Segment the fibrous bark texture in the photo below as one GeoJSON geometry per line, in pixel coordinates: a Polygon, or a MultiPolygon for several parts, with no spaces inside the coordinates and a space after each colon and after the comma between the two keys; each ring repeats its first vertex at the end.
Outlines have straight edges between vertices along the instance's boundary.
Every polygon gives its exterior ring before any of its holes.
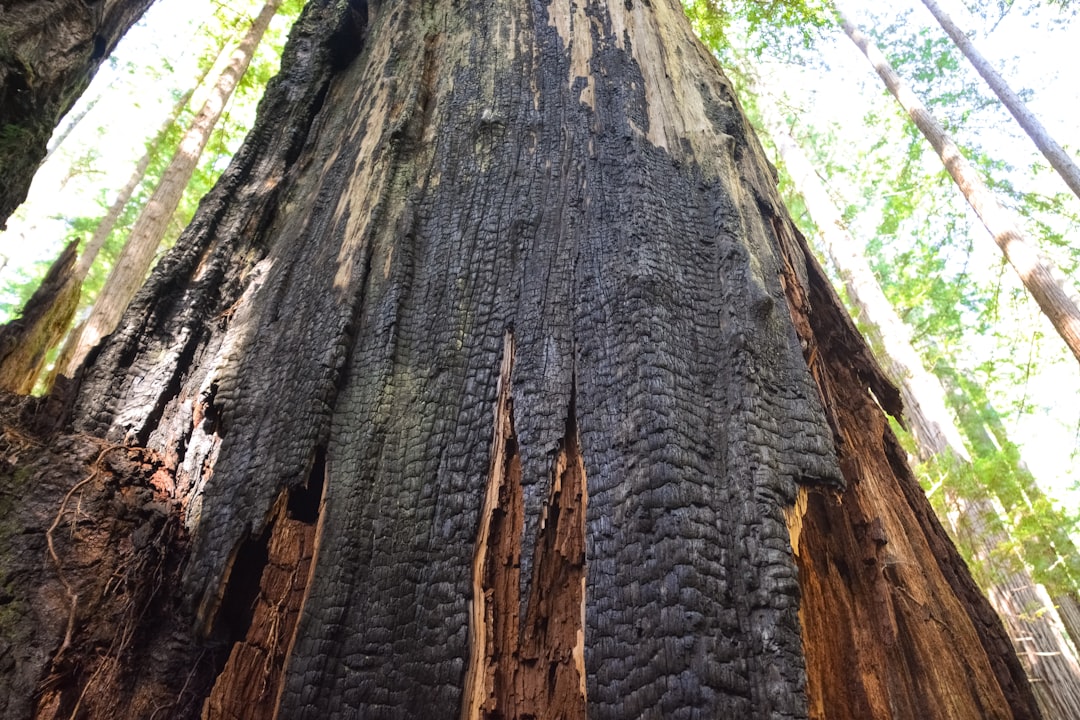
{"type": "Polygon", "coordinates": [[[29,394],[34,388],[37,379],[57,338],[61,337],[74,314],[78,303],[81,284],[74,276],[77,252],[77,242],[72,242],[61,253],[23,309],[20,317],[0,327],[0,390],[14,393],[29,394]]]}
{"type": "Polygon", "coordinates": [[[0,168],[0,230],[17,206],[24,200],[34,173],[46,154],[46,146],[54,128],[87,86],[98,68],[130,26],[140,18],[153,0],[106,0],[99,2],[80,0],[4,0],[0,5],[0,168]]]}
{"type": "Polygon", "coordinates": [[[774,177],[714,59],[695,41],[679,4],[668,0],[571,3],[562,0],[366,3],[311,0],[300,20],[252,135],[184,235],[136,298],[119,329],[90,358],[74,403],[73,422],[84,433],[148,446],[173,473],[171,490],[193,539],[180,594],[196,617],[198,637],[239,647],[204,694],[212,711],[229,717],[378,718],[759,718],[852,717],[836,698],[884,678],[884,696],[901,718],[919,694],[949,700],[926,708],[929,718],[1031,717],[1023,678],[1002,631],[943,536],[901,460],[867,388],[889,395],[779,205],[774,177]],[[831,568],[863,558],[861,546],[830,545],[829,528],[797,510],[809,489],[845,500],[829,505],[833,526],[854,528],[873,513],[893,512],[888,529],[912,537],[910,582],[919,602],[892,612],[906,631],[887,636],[871,622],[851,646],[867,650],[856,670],[826,640],[868,618],[891,579],[864,564],[856,577],[831,568]],[[313,531],[287,528],[281,507],[317,487],[320,500],[303,502],[313,531]],[[797,542],[827,545],[807,567],[792,552],[788,523],[804,526],[797,542]],[[881,488],[852,519],[846,493],[860,487],[881,488]],[[258,661],[270,668],[257,700],[244,680],[258,661]],[[285,531],[304,535],[288,554],[276,540],[285,531]],[[827,589],[800,607],[800,587],[827,589]],[[262,629],[276,624],[290,639],[278,644],[262,629]]]}
{"type": "MultiPolygon", "coordinates": [[[[769,130],[795,186],[820,229],[821,243],[842,280],[848,297],[866,327],[889,378],[897,384],[904,406],[903,417],[914,437],[920,457],[925,461],[935,459],[944,467],[971,474],[975,472],[958,427],[947,406],[946,393],[938,379],[926,369],[911,342],[909,331],[888,301],[860,247],[845,226],[841,214],[801,150],[766,103],[761,109],[769,130]]],[[[958,497],[953,493],[948,519],[954,533],[977,559],[988,597],[1013,640],[1046,717],[1066,719],[1080,713],[1073,698],[1080,685],[1077,662],[1053,603],[1044,591],[1040,593],[1030,571],[1017,551],[1004,554],[997,549],[1009,541],[998,520],[1000,507],[983,487],[979,496],[958,497]]]]}

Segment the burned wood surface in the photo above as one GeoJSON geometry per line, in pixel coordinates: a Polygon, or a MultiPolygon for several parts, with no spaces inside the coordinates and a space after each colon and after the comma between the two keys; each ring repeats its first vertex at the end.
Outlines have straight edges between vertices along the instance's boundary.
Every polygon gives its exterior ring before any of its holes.
{"type": "Polygon", "coordinates": [[[142,445],[161,460],[190,543],[177,593],[191,618],[191,645],[230,644],[230,659],[214,661],[218,678],[198,685],[210,717],[548,718],[849,717],[847,695],[885,697],[884,717],[904,717],[914,692],[949,701],[926,707],[928,718],[976,718],[988,706],[1006,717],[1029,717],[1026,697],[996,653],[1010,651],[1000,626],[975,627],[982,610],[931,515],[910,496],[919,490],[884,436],[884,417],[868,392],[890,397],[856,333],[796,240],[776,193],[776,180],[728,84],[674,2],[309,2],[251,136],[183,236],[135,300],[119,330],[91,356],[74,401],[73,429],[112,442],[142,445]],[[924,551],[910,554],[931,598],[890,615],[903,631],[862,623],[890,580],[836,576],[836,563],[864,563],[865,547],[834,539],[816,510],[820,497],[832,502],[833,525],[857,527],[878,505],[857,500],[870,486],[896,502],[896,521],[924,551]],[[940,653],[973,669],[963,677],[930,671],[940,653]],[[934,612],[954,623],[950,646],[933,623],[934,612]],[[807,562],[822,542],[826,564],[807,562]],[[850,632],[854,646],[828,641],[850,632]]]}

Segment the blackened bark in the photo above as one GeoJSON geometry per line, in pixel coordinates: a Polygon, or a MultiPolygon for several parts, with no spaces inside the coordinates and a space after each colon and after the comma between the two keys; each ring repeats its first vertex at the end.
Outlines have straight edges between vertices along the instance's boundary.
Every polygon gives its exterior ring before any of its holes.
{"type": "Polygon", "coordinates": [[[25,198],[33,175],[45,156],[47,143],[55,127],[85,89],[100,65],[111,53],[122,36],[142,15],[154,0],[105,0],[99,3],[80,0],[4,0],[0,5],[0,168],[0,230],[14,210],[25,198]]]}
{"type": "MultiPolygon", "coordinates": [[[[181,593],[206,637],[234,640],[237,653],[272,665],[270,685],[247,703],[244,660],[226,667],[204,695],[220,711],[294,718],[476,718],[519,714],[520,690],[536,695],[542,717],[806,718],[809,710],[799,576],[788,529],[805,487],[835,493],[859,476],[842,472],[820,362],[839,363],[857,396],[877,377],[871,364],[851,369],[865,351],[850,327],[836,330],[854,354],[813,353],[823,329],[808,323],[807,296],[840,314],[835,298],[811,295],[812,267],[793,243],[768,165],[714,59],[694,40],[678,2],[572,4],[564,0],[362,3],[311,0],[286,51],[282,77],[270,90],[254,132],[190,227],[138,296],[121,327],[89,361],[73,414],[77,430],[148,445],[173,473],[171,490],[193,538],[181,593]],[[306,575],[283,584],[278,539],[290,518],[314,527],[306,575]],[[262,630],[278,618],[287,627],[298,595],[302,605],[282,654],[262,630]]],[[[934,693],[949,691],[956,702],[926,717],[977,717],[970,708],[997,707],[1024,718],[1024,700],[992,666],[993,643],[965,622],[956,623],[968,675],[921,675],[934,693]]],[[[962,620],[967,602],[929,554],[912,558],[962,620]]],[[[939,638],[914,621],[899,649],[925,654],[939,638]]],[[[903,677],[891,653],[880,672],[903,677]]]]}

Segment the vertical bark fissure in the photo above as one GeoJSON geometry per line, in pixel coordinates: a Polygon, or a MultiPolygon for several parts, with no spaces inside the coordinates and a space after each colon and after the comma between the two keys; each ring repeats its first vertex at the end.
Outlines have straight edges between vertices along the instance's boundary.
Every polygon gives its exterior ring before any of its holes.
{"type": "Polygon", "coordinates": [[[810,270],[809,284],[792,296],[790,291],[801,284],[793,276],[786,281],[796,328],[801,333],[809,365],[825,396],[847,486],[835,498],[812,492],[800,519],[789,515],[802,593],[800,616],[807,665],[810,717],[909,717],[934,715],[975,718],[1036,718],[1036,702],[1002,625],[937,522],[873,396],[898,408],[897,395],[860,340],[851,320],[837,313],[838,301],[820,270],[806,260],[810,251],[789,223],[775,224],[789,255],[788,268],[802,266],[810,270]],[[934,648],[959,648],[956,656],[936,657],[934,648]]]}
{"type": "Polygon", "coordinates": [[[239,582],[232,578],[225,580],[225,593],[216,611],[215,634],[230,634],[235,640],[227,660],[218,675],[203,708],[203,720],[265,720],[275,717],[279,708],[285,670],[300,616],[307,598],[312,569],[317,558],[321,511],[326,485],[326,457],[323,448],[317,448],[313,458],[312,469],[306,484],[282,494],[261,537],[247,542],[253,546],[234,559],[230,572],[241,576],[239,582]],[[235,604],[231,618],[221,616],[221,610],[235,604]],[[252,563],[253,567],[236,567],[240,563],[252,563]],[[227,627],[230,620],[237,626],[227,627]]]}
{"type": "Polygon", "coordinates": [[[533,557],[533,573],[523,602],[521,592],[521,544],[525,540],[521,464],[513,422],[513,406],[510,383],[513,351],[512,335],[507,334],[500,374],[490,471],[473,561],[473,594],[470,611],[470,648],[461,716],[462,720],[583,720],[586,715],[584,640],[585,602],[585,514],[588,499],[572,394],[563,440],[555,459],[548,499],[543,509],[533,557]]]}

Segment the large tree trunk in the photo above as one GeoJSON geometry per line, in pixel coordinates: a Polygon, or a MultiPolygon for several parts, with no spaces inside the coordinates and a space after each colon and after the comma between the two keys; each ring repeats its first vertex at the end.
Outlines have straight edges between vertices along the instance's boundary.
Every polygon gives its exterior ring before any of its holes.
{"type": "Polygon", "coordinates": [[[141,17],[153,0],[105,0],[99,3],[80,0],[3,0],[0,4],[0,168],[0,230],[14,210],[25,198],[33,175],[45,156],[48,141],[55,127],[85,89],[98,68],[130,26],[141,17]]]}
{"type": "Polygon", "coordinates": [[[1080,362],[1080,309],[1077,305],[1076,292],[1070,288],[1067,292],[1065,279],[1049,261],[1040,255],[1018,223],[1001,205],[975,169],[966,159],[938,121],[915,95],[902,82],[899,76],[871,40],[838,8],[837,12],[844,31],[867,58],[889,91],[903,108],[936,152],[947,170],[1029,292],[1076,358],[1080,362]]]}
{"type": "Polygon", "coordinates": [[[114,330],[127,306],[146,278],[172,217],[180,203],[204,149],[234,90],[246,71],[263,36],[283,0],[267,0],[236,48],[182,139],[153,193],[134,224],[117,259],[86,320],[71,333],[61,354],[65,364],[57,371],[71,376],[100,339],[114,330]]]}
{"type": "MultiPolygon", "coordinates": [[[[960,430],[949,411],[942,383],[925,368],[910,339],[910,333],[885,296],[869,264],[814,169],[771,106],[769,97],[759,95],[762,117],[795,186],[818,227],[824,249],[832,262],[891,379],[897,383],[904,405],[903,418],[912,432],[922,461],[936,460],[951,471],[974,473],[960,430]]],[[[1038,587],[1022,558],[1016,552],[1003,556],[997,548],[1009,540],[998,521],[999,507],[984,489],[977,497],[964,497],[952,490],[950,520],[953,532],[975,557],[990,601],[1009,631],[1047,720],[1069,720],[1080,715],[1080,665],[1055,606],[1044,590],[1038,587]]]]}
{"type": "MultiPolygon", "coordinates": [[[[895,407],[897,394],[883,379],[780,205],[773,176],[729,86],[673,0],[572,4],[563,0],[365,3],[311,0],[300,20],[251,136],[174,249],[136,297],[121,326],[88,361],[72,412],[78,434],[142,444],[159,465],[157,508],[181,514],[191,537],[182,583],[169,589],[183,611],[164,618],[147,611],[148,638],[107,653],[91,642],[101,629],[81,598],[94,597],[78,533],[18,533],[24,545],[52,536],[56,561],[36,564],[47,623],[15,614],[17,628],[41,623],[40,642],[62,651],[50,663],[44,716],[70,711],[84,694],[111,697],[110,717],[124,714],[119,697],[154,698],[189,718],[205,699],[205,717],[549,718],[830,717],[1036,718],[1038,711],[1006,635],[931,513],[872,395],[895,407]],[[129,671],[146,654],[173,662],[129,671]]],[[[81,476],[84,513],[94,519],[101,485],[139,485],[104,472],[81,476]]],[[[74,504],[51,486],[51,528],[71,523],[74,504]]]]}
{"type": "Polygon", "coordinates": [[[1002,77],[979,51],[974,44],[935,0],[921,0],[956,45],[1019,124],[1051,165],[1058,173],[1075,195],[1080,196],[1080,168],[1053,137],[1002,77]]]}

